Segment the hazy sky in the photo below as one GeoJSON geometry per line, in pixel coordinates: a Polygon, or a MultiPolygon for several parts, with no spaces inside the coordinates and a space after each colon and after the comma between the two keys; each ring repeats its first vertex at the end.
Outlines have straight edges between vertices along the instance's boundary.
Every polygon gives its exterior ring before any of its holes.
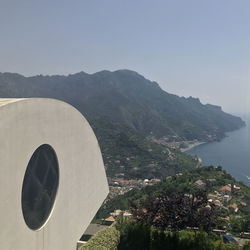
{"type": "Polygon", "coordinates": [[[157,81],[166,91],[183,96],[190,96],[199,97],[203,103],[211,103],[221,105],[225,111],[234,112],[244,112],[250,110],[250,0],[244,0],[79,0],[0,0],[0,72],[17,72],[27,76],[41,74],[67,74],[82,71],[91,73],[105,69],[114,70],[127,68],[134,70],[148,78],[157,81]]]}

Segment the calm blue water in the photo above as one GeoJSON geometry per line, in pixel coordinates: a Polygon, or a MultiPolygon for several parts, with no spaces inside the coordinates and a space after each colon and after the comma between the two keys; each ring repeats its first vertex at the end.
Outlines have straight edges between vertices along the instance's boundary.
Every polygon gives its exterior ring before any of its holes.
{"type": "Polygon", "coordinates": [[[247,126],[241,129],[228,133],[224,139],[219,142],[214,142],[200,145],[186,152],[187,153],[196,155],[202,159],[203,163],[202,165],[213,165],[215,166],[220,165],[229,173],[238,180],[243,181],[246,185],[250,186],[250,124],[249,121],[247,126]]]}

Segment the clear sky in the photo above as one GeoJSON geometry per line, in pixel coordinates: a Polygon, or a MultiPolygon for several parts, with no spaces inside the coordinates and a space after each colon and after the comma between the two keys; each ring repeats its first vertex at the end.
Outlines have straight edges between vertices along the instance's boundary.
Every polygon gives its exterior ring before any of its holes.
{"type": "Polygon", "coordinates": [[[225,111],[236,113],[242,113],[250,110],[250,0],[244,0],[78,0],[0,0],[0,72],[16,72],[27,76],[41,74],[67,74],[82,71],[92,73],[105,69],[109,70],[126,69],[134,70],[148,78],[157,81],[165,91],[183,96],[190,96],[199,97],[203,103],[211,103],[221,105],[225,111]]]}

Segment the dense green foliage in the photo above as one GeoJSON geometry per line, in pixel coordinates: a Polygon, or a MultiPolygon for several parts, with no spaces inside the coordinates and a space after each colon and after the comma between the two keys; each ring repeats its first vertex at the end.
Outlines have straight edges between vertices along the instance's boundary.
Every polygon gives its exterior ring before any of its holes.
{"type": "Polygon", "coordinates": [[[238,232],[238,234],[242,232],[250,232],[250,216],[249,214],[241,217],[237,216],[235,216],[230,220],[230,224],[232,231],[233,232],[237,234],[238,232]]]}
{"type": "Polygon", "coordinates": [[[250,242],[246,242],[242,249],[238,245],[232,244],[224,244],[221,237],[213,233],[187,231],[183,230],[178,232],[160,231],[153,227],[146,224],[139,223],[131,219],[119,219],[114,227],[109,227],[99,232],[90,239],[85,245],[80,248],[80,250],[116,250],[114,249],[123,250],[167,250],[183,250],[222,250],[250,250],[250,242]]]}
{"type": "MultiPolygon", "coordinates": [[[[148,196],[155,197],[164,194],[169,194],[178,192],[194,193],[197,189],[194,184],[195,181],[200,180],[206,182],[207,179],[216,179],[214,186],[206,185],[206,191],[211,192],[214,190],[218,190],[222,186],[230,183],[233,181],[236,185],[240,187],[242,191],[242,197],[246,203],[250,206],[250,188],[240,182],[238,182],[229,174],[220,168],[215,168],[211,166],[208,167],[202,167],[196,168],[192,170],[184,172],[182,176],[172,178],[152,186],[147,186],[141,189],[135,189],[128,192],[123,195],[118,196],[102,205],[97,214],[95,218],[103,218],[109,215],[109,213],[116,209],[124,210],[129,208],[129,200],[139,203],[141,200],[145,200],[148,196]]],[[[248,214],[250,212],[245,208],[240,206],[240,213],[244,214],[248,214]]],[[[231,199],[233,200],[229,202],[235,202],[235,199],[231,199]]]]}
{"type": "Polygon", "coordinates": [[[46,97],[58,99],[65,101],[73,105],[85,115],[89,120],[101,117],[110,119],[118,123],[123,124],[133,129],[142,135],[158,137],[167,136],[171,138],[178,136],[178,138],[208,140],[219,139],[223,137],[224,132],[236,129],[240,127],[244,124],[241,119],[225,113],[217,106],[200,104],[200,99],[179,97],[168,93],[162,90],[156,82],[149,81],[142,76],[135,72],[127,70],[119,70],[114,72],[106,71],[102,71],[91,75],[83,72],[67,76],[44,76],[26,77],[16,74],[5,73],[0,75],[0,97],[46,97]]]}
{"type": "Polygon", "coordinates": [[[199,163],[195,157],[183,153],[178,150],[174,150],[146,139],[138,134],[133,130],[127,127],[102,119],[97,119],[90,122],[99,141],[105,165],[107,168],[106,172],[108,176],[113,176],[118,173],[124,174],[124,178],[128,178],[132,179],[139,178],[143,179],[146,178],[165,178],[166,176],[173,175],[181,171],[194,168],[199,163]]]}
{"type": "Polygon", "coordinates": [[[242,249],[245,250],[250,250],[250,241],[249,241],[245,243],[242,249]]]}
{"type": "MultiPolygon", "coordinates": [[[[118,250],[128,250],[126,249],[135,250],[163,250],[167,249],[172,250],[180,249],[191,250],[239,250],[238,245],[224,244],[220,236],[218,236],[212,233],[198,232],[180,231],[177,233],[172,233],[167,231],[163,232],[156,229],[145,224],[141,224],[136,222],[132,220],[120,220],[116,225],[117,230],[119,230],[121,235],[120,242],[118,246],[118,250]]],[[[245,249],[249,249],[246,244],[245,249]]]]}
{"type": "Polygon", "coordinates": [[[80,248],[80,250],[116,250],[119,243],[120,237],[120,232],[114,227],[108,227],[98,232],[93,236],[90,239],[87,243],[80,248]]]}
{"type": "Polygon", "coordinates": [[[137,222],[147,224],[156,228],[160,230],[169,230],[175,232],[185,229],[188,227],[193,228],[198,228],[203,231],[210,232],[214,229],[217,223],[215,211],[215,205],[212,204],[207,207],[208,202],[207,195],[205,191],[198,191],[195,193],[190,194],[180,193],[175,193],[164,195],[158,196],[153,198],[149,197],[138,205],[131,201],[131,206],[130,211],[137,222]]]}
{"type": "Polygon", "coordinates": [[[146,249],[144,250],[149,249],[150,243],[150,232],[151,230],[149,226],[145,224],[137,223],[135,221],[127,219],[122,219],[118,221],[116,225],[115,224],[116,228],[120,233],[120,241],[118,249],[122,250],[129,249],[133,250],[146,249]]]}

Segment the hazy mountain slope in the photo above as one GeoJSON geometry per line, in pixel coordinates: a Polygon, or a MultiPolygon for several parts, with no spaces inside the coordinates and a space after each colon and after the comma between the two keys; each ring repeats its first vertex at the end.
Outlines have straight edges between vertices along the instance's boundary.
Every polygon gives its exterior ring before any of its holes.
{"type": "Polygon", "coordinates": [[[127,127],[114,123],[109,120],[101,119],[90,120],[90,123],[96,135],[100,145],[107,174],[110,177],[118,176],[130,179],[138,178],[142,179],[149,178],[164,178],[170,175],[174,175],[184,170],[191,169],[198,165],[198,161],[195,157],[182,153],[178,150],[170,149],[166,146],[160,145],[144,138],[145,137],[139,135],[133,130],[127,127]]]}
{"type": "Polygon", "coordinates": [[[47,97],[61,99],[71,104],[77,108],[89,119],[100,118],[100,117],[107,118],[130,127],[142,135],[158,137],[167,136],[169,137],[178,135],[184,139],[196,139],[205,140],[220,139],[224,134],[224,132],[236,129],[244,125],[241,119],[225,113],[219,107],[211,105],[202,105],[198,99],[190,98],[185,98],[170,94],[162,90],[157,83],[147,80],[142,76],[135,72],[127,70],[120,70],[115,72],[103,71],[91,75],[83,72],[67,76],[44,76],[26,77],[16,74],[6,73],[0,74],[0,97],[47,97]]]}

